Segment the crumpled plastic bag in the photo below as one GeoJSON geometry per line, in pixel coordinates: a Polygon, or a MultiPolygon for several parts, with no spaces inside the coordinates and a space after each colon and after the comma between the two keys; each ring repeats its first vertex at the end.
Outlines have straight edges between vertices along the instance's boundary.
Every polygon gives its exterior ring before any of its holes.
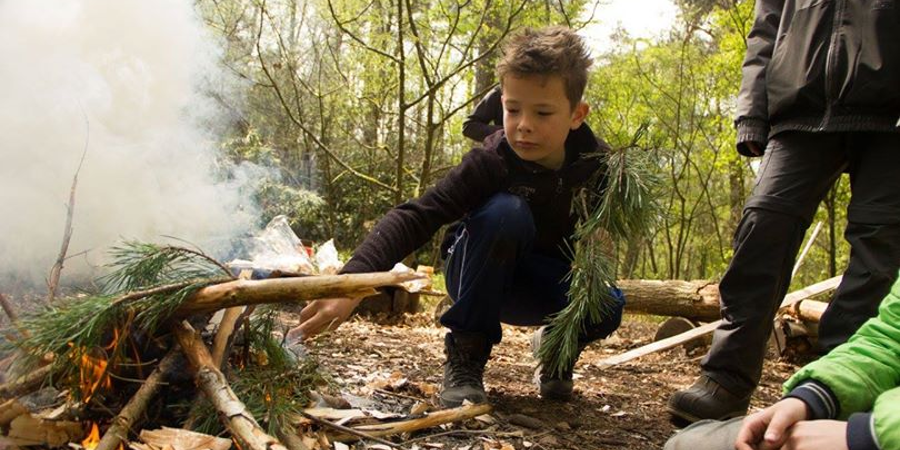
{"type": "Polygon", "coordinates": [[[343,266],[332,239],[319,246],[315,252],[304,245],[291,228],[287,217],[282,214],[272,219],[261,233],[251,239],[249,254],[249,259],[236,259],[227,264],[233,269],[238,271],[248,269],[258,272],[269,273],[276,271],[311,275],[318,274],[336,274],[343,266]]]}

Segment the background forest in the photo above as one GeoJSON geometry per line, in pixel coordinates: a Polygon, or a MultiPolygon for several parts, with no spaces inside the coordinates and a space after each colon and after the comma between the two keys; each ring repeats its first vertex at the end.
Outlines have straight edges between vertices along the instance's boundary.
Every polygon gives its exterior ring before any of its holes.
{"type": "MultiPolygon", "coordinates": [[[[256,195],[264,211],[263,223],[276,214],[287,214],[301,238],[318,241],[334,237],[341,248],[350,251],[388,208],[420,194],[451,168],[474,143],[461,136],[461,124],[473,105],[496,84],[493,69],[503,38],[523,27],[563,23],[577,29],[604,13],[604,3],[579,0],[197,0],[198,7],[208,26],[224,44],[223,63],[249,86],[245,105],[229,105],[237,118],[222,149],[231,162],[248,161],[277,169],[279,175],[262,183],[256,195]]],[[[671,279],[718,279],[731,258],[731,237],[760,161],[740,157],[734,149],[733,111],[747,35],[752,23],[752,0],[681,0],[679,20],[657,40],[639,40],[619,31],[609,52],[594,55],[594,66],[585,99],[593,108],[587,122],[615,148],[629,145],[640,126],[648,127],[634,151],[648,151],[663,182],[657,196],[666,212],[651,235],[618,244],[620,278],[671,279]]],[[[829,194],[816,215],[824,227],[793,284],[800,287],[836,274],[847,258],[847,247],[841,238],[848,193],[846,176],[829,194]]],[[[417,263],[440,266],[435,244],[414,255],[417,263]]]]}

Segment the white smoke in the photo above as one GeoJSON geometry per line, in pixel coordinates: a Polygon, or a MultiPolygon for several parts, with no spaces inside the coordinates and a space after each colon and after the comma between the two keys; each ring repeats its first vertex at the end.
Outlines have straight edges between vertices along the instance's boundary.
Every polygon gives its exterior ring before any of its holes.
{"type": "Polygon", "coordinates": [[[223,90],[227,79],[217,65],[217,47],[207,36],[190,0],[0,0],[0,278],[44,281],[57,256],[62,239],[71,184],[89,134],[89,141],[76,192],[73,235],[68,255],[89,252],[67,262],[64,277],[82,273],[86,267],[102,263],[105,251],[121,239],[161,240],[171,235],[202,245],[249,231],[256,216],[242,178],[223,183],[215,165],[216,145],[213,124],[220,123],[221,110],[200,89],[223,90]]]}

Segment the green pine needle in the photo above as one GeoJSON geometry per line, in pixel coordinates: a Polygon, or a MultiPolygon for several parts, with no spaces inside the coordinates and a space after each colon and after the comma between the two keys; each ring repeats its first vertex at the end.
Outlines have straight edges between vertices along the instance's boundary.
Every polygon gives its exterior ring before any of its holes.
{"type": "Polygon", "coordinates": [[[579,337],[584,334],[588,325],[601,322],[615,304],[610,292],[616,281],[616,256],[612,244],[646,237],[662,211],[651,195],[660,182],[651,169],[650,153],[639,149],[638,144],[649,126],[645,124],[638,130],[629,146],[600,155],[606,166],[605,188],[600,192],[584,189],[573,203],[580,220],[574,233],[575,243],[572,252],[572,269],[568,276],[570,281],[569,303],[563,310],[549,317],[548,331],[542,340],[539,356],[545,370],[558,375],[572,367],[580,351],[579,337]],[[604,232],[612,242],[604,244],[604,232]]]}
{"type": "Polygon", "coordinates": [[[46,308],[23,317],[20,325],[30,333],[12,344],[23,354],[16,364],[23,369],[33,368],[47,354],[54,355],[54,375],[81,398],[85,397],[78,382],[79,362],[83,354],[96,355],[108,362],[107,370],[115,370],[122,363],[128,362],[124,350],[129,339],[116,339],[116,334],[125,335],[138,331],[150,336],[156,335],[159,328],[185,300],[202,287],[231,279],[222,277],[222,272],[228,270],[215,260],[196,250],[136,242],[127,242],[111,251],[113,272],[102,279],[104,286],[101,294],[75,298],[60,299],[46,308]]]}
{"type": "MultiPolygon", "coordinates": [[[[254,315],[251,319],[251,326],[247,337],[250,347],[251,359],[262,360],[263,363],[236,365],[230,367],[240,367],[228,375],[229,384],[235,393],[244,403],[253,417],[265,424],[269,434],[277,435],[279,431],[290,432],[291,420],[310,404],[310,389],[330,382],[318,372],[318,363],[308,358],[298,361],[296,357],[284,348],[281,342],[273,337],[272,330],[276,320],[271,311],[254,315]]],[[[196,431],[214,435],[225,431],[210,402],[204,401],[194,403],[190,416],[199,418],[194,427],[196,431]]]]}

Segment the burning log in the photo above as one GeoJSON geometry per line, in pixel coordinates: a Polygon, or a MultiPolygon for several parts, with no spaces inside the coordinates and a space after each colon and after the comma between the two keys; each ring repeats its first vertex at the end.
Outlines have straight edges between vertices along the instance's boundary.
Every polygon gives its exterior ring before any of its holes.
{"type": "Polygon", "coordinates": [[[242,441],[252,450],[287,450],[277,439],[265,433],[241,401],[230,388],[223,374],[216,366],[207,348],[189,324],[183,322],[174,329],[176,338],[184,353],[190,361],[196,372],[195,377],[198,385],[221,414],[223,420],[234,436],[242,441]]]}

